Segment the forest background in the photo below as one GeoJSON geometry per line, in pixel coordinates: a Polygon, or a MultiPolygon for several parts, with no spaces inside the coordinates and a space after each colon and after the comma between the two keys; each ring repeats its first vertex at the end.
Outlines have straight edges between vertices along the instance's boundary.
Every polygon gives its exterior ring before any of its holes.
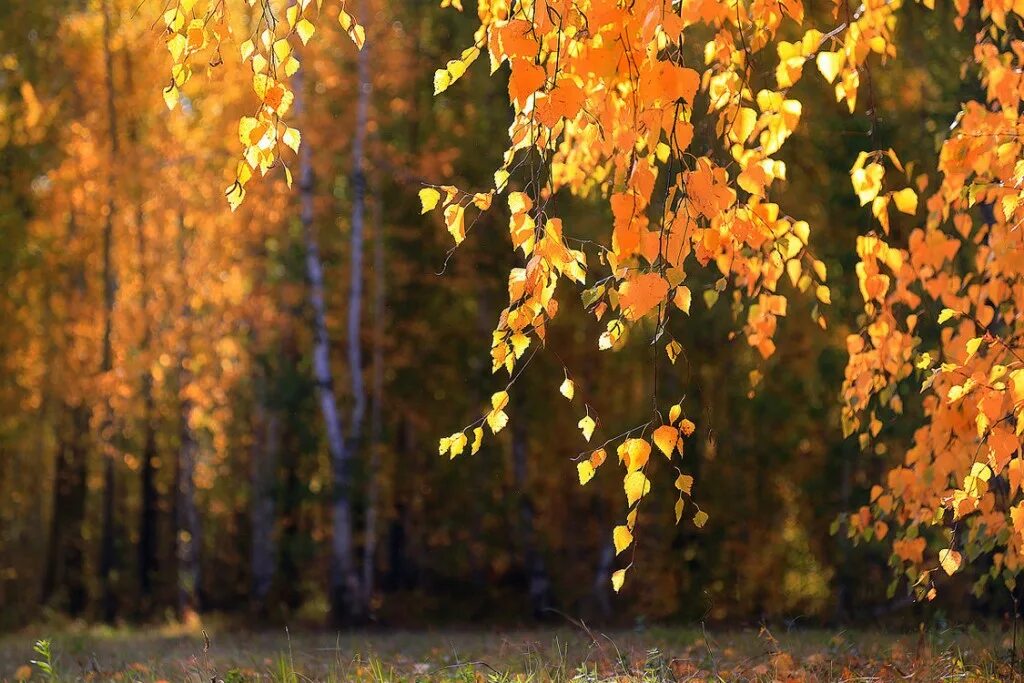
{"type": "MultiPolygon", "coordinates": [[[[299,119],[305,156],[291,189],[279,173],[247,186],[246,201],[233,213],[222,196],[233,175],[238,117],[250,106],[248,82],[235,58],[198,67],[211,82],[182,95],[174,112],[166,107],[167,56],[152,3],[40,0],[0,4],[0,583],[0,628],[62,615],[99,620],[151,620],[195,612],[255,613],[270,620],[321,623],[332,608],[332,452],[316,391],[325,383],[315,355],[325,348],[351,466],[347,474],[352,514],[353,614],[388,625],[551,620],[563,613],[601,620],[816,621],[1005,616],[1013,600],[1008,591],[970,592],[979,567],[955,575],[933,603],[915,604],[896,583],[884,543],[853,544],[834,525],[839,515],[859,509],[895,459],[883,444],[866,450],[842,433],[840,397],[848,333],[861,325],[854,244],[872,220],[850,191],[849,166],[860,151],[896,145],[931,167],[961,100],[977,96],[960,76],[974,39],[953,27],[951,8],[905,7],[899,29],[900,57],[875,73],[871,114],[852,116],[822,83],[803,81],[794,86],[815,122],[799,128],[779,154],[792,171],[772,199],[814,225],[813,248],[833,283],[826,330],[812,318],[810,297],[792,299],[767,361],[741,340],[722,343],[737,326],[728,304],[695,301],[689,317],[672,325],[686,358],[659,370],[658,382],[686,400],[698,429],[685,457],[709,520],[703,528],[672,522],[673,491],[654,488],[644,512],[632,579],[617,596],[610,587],[614,553],[610,532],[621,512],[621,481],[606,475],[578,488],[579,419],[557,390],[565,367],[596,412],[627,425],[647,412],[651,392],[650,346],[639,339],[610,355],[596,349],[603,325],[570,305],[550,330],[546,349],[517,380],[510,427],[472,456],[452,462],[437,453],[437,438],[474,419],[500,384],[491,374],[488,339],[506,295],[506,271],[514,264],[501,215],[484,214],[456,253],[439,215],[422,215],[418,191],[428,183],[489,188],[510,120],[504,77],[474,66],[455,87],[433,96],[435,70],[472,41],[473,18],[431,2],[361,0],[367,46],[358,53],[337,23],[324,21],[302,53],[299,119]],[[322,285],[322,330],[314,295],[322,285]]],[[[603,234],[612,218],[605,203],[564,198],[558,211],[580,236],[603,234]]],[[[910,426],[885,426],[895,444],[910,439],[910,426]]],[[[893,234],[910,229],[910,218],[894,216],[893,234]]]]}

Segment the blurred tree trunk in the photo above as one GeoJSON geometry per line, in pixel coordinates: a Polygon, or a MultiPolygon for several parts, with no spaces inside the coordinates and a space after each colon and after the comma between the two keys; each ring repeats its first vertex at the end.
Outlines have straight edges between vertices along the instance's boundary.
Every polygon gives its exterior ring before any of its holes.
{"type": "MultiPolygon", "coordinates": [[[[348,358],[353,404],[349,437],[350,441],[349,451],[354,458],[362,447],[362,433],[367,401],[363,375],[361,325],[364,283],[363,253],[364,247],[366,191],[367,181],[364,168],[365,146],[371,87],[369,68],[369,43],[365,43],[357,57],[357,88],[355,126],[352,141],[352,164],[351,179],[353,195],[351,211],[350,240],[350,281],[347,322],[348,344],[348,358]]],[[[362,1],[358,10],[365,11],[366,3],[362,1]]]]}
{"type": "Polygon", "coordinates": [[[367,615],[372,614],[373,595],[375,582],[375,562],[378,539],[378,512],[380,493],[380,466],[382,442],[382,406],[384,390],[385,288],[385,243],[381,200],[377,195],[373,201],[374,247],[373,327],[371,429],[370,458],[367,470],[367,483],[362,581],[365,604],[363,609],[367,615]]]}
{"type": "MultiPolygon", "coordinates": [[[[120,160],[115,87],[113,70],[112,35],[112,20],[108,0],[101,2],[103,21],[103,46],[107,92],[107,106],[110,152],[108,186],[109,195],[103,233],[104,327],[103,333],[101,375],[106,376],[113,370],[112,328],[115,299],[116,277],[113,261],[113,232],[117,208],[115,199],[116,179],[115,167],[120,160]]],[[[100,445],[104,458],[104,481],[102,511],[101,551],[99,572],[102,589],[102,616],[107,621],[112,621],[116,615],[117,607],[116,593],[113,584],[113,575],[116,562],[115,539],[115,453],[111,442],[113,429],[112,405],[109,396],[104,396],[106,404],[100,431],[100,445]]]]}
{"type": "MultiPolygon", "coordinates": [[[[367,124],[372,86],[369,69],[369,43],[364,43],[357,57],[357,88],[355,122],[352,141],[352,164],[351,179],[353,191],[351,217],[348,319],[348,359],[353,403],[351,416],[349,453],[355,458],[363,448],[363,429],[367,400],[363,372],[361,325],[364,282],[363,253],[364,249],[365,215],[367,180],[364,167],[367,124]]],[[[363,613],[368,615],[372,594],[372,586],[366,575],[367,554],[370,543],[369,538],[364,538],[363,579],[362,593],[359,597],[363,613]]],[[[365,15],[367,2],[361,1],[358,8],[359,15],[365,15]]],[[[373,479],[372,465],[366,473],[367,483],[373,479]]],[[[368,514],[373,503],[367,499],[366,508],[368,514]]],[[[376,449],[375,441],[371,446],[371,451],[376,449]]]]}
{"type": "Polygon", "coordinates": [[[267,599],[272,586],[276,567],[277,547],[274,536],[277,516],[276,496],[277,492],[276,476],[281,440],[281,423],[279,411],[267,405],[266,377],[262,376],[257,379],[258,386],[253,427],[254,436],[251,454],[251,569],[252,575],[251,596],[253,611],[261,615],[267,613],[267,599]]]}
{"type": "Polygon", "coordinates": [[[550,604],[550,582],[544,561],[543,553],[539,551],[535,523],[535,512],[529,491],[528,472],[528,433],[526,426],[524,411],[519,411],[518,419],[512,421],[512,449],[514,480],[519,499],[520,534],[531,608],[535,618],[540,619],[545,617],[550,604]]]}
{"type": "Polygon", "coordinates": [[[593,589],[594,600],[601,618],[609,618],[612,614],[612,608],[610,592],[612,568],[615,555],[613,543],[605,543],[602,547],[594,580],[593,589]]]}
{"type": "Polygon", "coordinates": [[[192,425],[193,402],[190,395],[192,379],[189,350],[193,312],[191,306],[186,266],[187,242],[187,227],[183,210],[178,217],[178,239],[180,283],[182,292],[181,331],[177,363],[179,402],[179,444],[175,482],[176,502],[175,506],[176,532],[177,590],[177,607],[179,618],[186,619],[199,609],[201,528],[198,509],[196,504],[194,476],[198,450],[198,445],[192,425]]]}
{"type": "MultiPolygon", "coordinates": [[[[52,491],[52,509],[48,551],[43,583],[42,604],[50,604],[62,588],[66,590],[64,606],[72,616],[78,616],[86,606],[87,596],[84,572],[85,551],[83,533],[87,490],[89,410],[84,404],[72,405],[65,402],[61,408],[56,427],[57,448],[52,491]]],[[[79,260],[71,271],[67,310],[71,311],[84,296],[86,283],[83,262],[79,260]]],[[[77,237],[76,216],[73,209],[68,215],[67,244],[74,244],[77,237]]],[[[68,349],[74,348],[73,335],[68,334],[65,341],[68,349]]],[[[67,320],[64,325],[70,326],[73,321],[67,320]]]]}
{"type": "Polygon", "coordinates": [[[57,427],[57,440],[58,444],[53,483],[53,505],[47,562],[43,585],[43,604],[51,603],[60,593],[68,613],[73,616],[80,615],[86,606],[87,594],[84,572],[85,549],[82,531],[85,518],[87,461],[88,456],[87,439],[90,419],[87,407],[65,405],[57,427]]]}
{"type": "MultiPolygon", "coordinates": [[[[140,392],[143,406],[142,426],[143,438],[140,467],[140,511],[138,531],[138,579],[143,612],[148,611],[151,607],[154,574],[159,563],[157,553],[157,531],[159,496],[155,485],[157,448],[156,441],[156,414],[153,393],[153,379],[151,371],[147,365],[142,371],[140,392]]],[[[140,286],[140,297],[139,306],[142,318],[143,334],[140,344],[140,353],[145,362],[150,362],[149,353],[152,342],[152,323],[149,316],[150,292],[145,217],[143,205],[143,191],[137,180],[134,188],[136,241],[136,256],[140,286]]],[[[138,117],[129,116],[127,135],[133,152],[139,159],[146,152],[139,145],[138,117]]],[[[125,89],[128,93],[134,92],[132,52],[124,51],[125,89]]]]}
{"type": "MultiPolygon", "coordinates": [[[[313,315],[313,368],[332,466],[332,541],[331,566],[329,583],[332,620],[336,623],[347,623],[358,619],[360,604],[357,576],[355,570],[352,532],[353,528],[350,498],[350,454],[344,439],[334,389],[333,373],[330,364],[330,348],[326,322],[323,270],[314,225],[314,200],[315,182],[308,142],[299,149],[299,187],[301,202],[300,216],[305,246],[310,304],[313,315]]],[[[304,99],[302,71],[294,76],[295,107],[297,116],[302,116],[304,99]]]]}

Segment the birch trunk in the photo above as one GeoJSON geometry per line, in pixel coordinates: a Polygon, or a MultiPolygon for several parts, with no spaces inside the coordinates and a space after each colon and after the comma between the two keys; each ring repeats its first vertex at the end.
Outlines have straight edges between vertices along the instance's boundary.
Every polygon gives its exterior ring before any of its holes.
{"type": "MultiPolygon", "coordinates": [[[[360,605],[357,577],[355,573],[350,495],[350,454],[344,440],[336,398],[330,360],[330,347],[326,324],[323,271],[314,224],[314,173],[309,148],[307,143],[299,149],[299,187],[301,202],[300,217],[305,245],[310,305],[313,316],[313,367],[332,467],[332,535],[330,580],[329,584],[332,619],[335,623],[349,623],[359,617],[360,605]]],[[[299,71],[294,78],[295,106],[297,117],[303,114],[303,79],[299,71]]]]}
{"type": "Polygon", "coordinates": [[[378,513],[380,493],[379,475],[382,443],[382,417],[384,386],[384,362],[383,345],[385,334],[385,243],[381,201],[377,196],[373,202],[374,244],[373,272],[374,276],[373,305],[372,401],[370,422],[371,430],[370,458],[367,475],[367,485],[362,580],[366,615],[371,614],[375,581],[375,563],[378,538],[378,513]]]}
{"type": "MultiPolygon", "coordinates": [[[[357,88],[355,124],[352,142],[352,164],[351,179],[353,191],[350,232],[350,282],[348,308],[348,361],[353,402],[351,418],[349,451],[354,457],[363,449],[363,426],[367,402],[363,371],[361,328],[364,271],[363,264],[366,192],[367,182],[364,166],[365,160],[365,146],[371,91],[369,67],[369,45],[365,42],[357,57],[357,88]]],[[[372,595],[372,579],[367,576],[367,563],[373,560],[366,555],[372,552],[370,538],[364,538],[363,573],[362,592],[359,596],[363,612],[368,614],[372,595]]],[[[370,522],[370,509],[375,503],[367,493],[367,532],[370,522]]],[[[358,9],[361,15],[365,14],[367,2],[362,1],[358,9]]],[[[368,488],[372,488],[373,472],[367,471],[368,488]]],[[[373,443],[370,450],[375,450],[377,444],[373,443]]]]}
{"type": "MultiPolygon", "coordinates": [[[[365,158],[365,146],[371,91],[369,67],[369,43],[365,43],[357,57],[357,89],[355,127],[352,140],[352,168],[351,179],[353,190],[350,233],[350,281],[348,313],[348,359],[352,388],[353,406],[350,430],[351,450],[354,456],[360,449],[367,401],[362,370],[361,326],[364,270],[363,263],[366,191],[365,158]]],[[[360,2],[360,11],[365,13],[366,2],[360,2]]]]}

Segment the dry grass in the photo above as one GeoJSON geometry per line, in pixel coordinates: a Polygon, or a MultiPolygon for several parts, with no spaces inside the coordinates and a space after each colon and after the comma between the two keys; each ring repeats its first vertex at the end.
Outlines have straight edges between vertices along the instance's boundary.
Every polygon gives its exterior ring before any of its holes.
{"type": "Polygon", "coordinates": [[[241,631],[208,624],[209,642],[200,629],[175,626],[147,629],[66,628],[53,634],[37,628],[0,638],[0,680],[48,680],[44,671],[28,662],[37,658],[32,646],[38,638],[51,638],[57,680],[222,682],[265,681],[284,683],[350,681],[432,681],[469,683],[536,682],[593,682],[646,683],[678,681],[1018,681],[1011,669],[1009,635],[999,631],[957,630],[911,634],[892,634],[880,631],[797,631],[739,630],[708,632],[698,629],[653,628],[635,632],[587,632],[576,630],[391,632],[385,633],[333,634],[321,632],[241,631]]]}

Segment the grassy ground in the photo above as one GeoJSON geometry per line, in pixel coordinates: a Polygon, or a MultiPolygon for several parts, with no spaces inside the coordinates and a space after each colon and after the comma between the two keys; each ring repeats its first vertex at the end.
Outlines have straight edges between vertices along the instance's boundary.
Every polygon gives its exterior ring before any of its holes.
{"type": "Polygon", "coordinates": [[[207,640],[198,628],[167,627],[142,630],[83,628],[51,633],[35,628],[0,638],[0,680],[121,681],[174,681],[239,683],[246,680],[291,683],[329,681],[482,683],[547,681],[641,683],[669,681],[1018,681],[1010,667],[1010,636],[1002,631],[954,630],[913,634],[891,634],[880,631],[839,631],[806,630],[783,632],[756,630],[713,631],[653,628],[634,632],[591,632],[577,630],[392,632],[349,635],[277,631],[241,632],[234,628],[223,632],[210,624],[207,640]],[[48,658],[32,651],[38,638],[50,638],[55,676],[48,677],[43,666],[29,662],[48,658]]]}

